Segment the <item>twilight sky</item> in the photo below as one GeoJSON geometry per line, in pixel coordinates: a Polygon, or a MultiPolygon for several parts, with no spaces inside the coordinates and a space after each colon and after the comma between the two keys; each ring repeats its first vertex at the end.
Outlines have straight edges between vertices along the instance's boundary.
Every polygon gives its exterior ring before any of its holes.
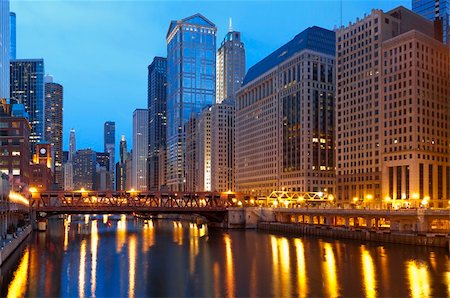
{"type": "MultiPolygon", "coordinates": [[[[218,46],[228,29],[229,16],[233,18],[233,29],[242,32],[242,38],[245,44],[247,60],[247,69],[308,27],[315,25],[330,29],[341,24],[340,0],[278,1],[177,1],[127,0],[115,1],[11,0],[10,9],[17,14],[17,58],[44,58],[46,73],[54,75],[54,81],[64,85],[64,151],[68,148],[69,129],[76,128],[77,149],[90,147],[97,151],[103,151],[103,122],[110,120],[116,122],[116,149],[121,135],[125,134],[130,149],[132,142],[132,113],[137,108],[147,108],[147,67],[155,56],[166,56],[165,38],[170,21],[181,19],[199,12],[216,24],[218,28],[217,42],[218,46]]],[[[400,5],[411,8],[411,0],[343,0],[342,11],[343,24],[369,13],[372,8],[380,8],[386,11],[400,5]]]]}

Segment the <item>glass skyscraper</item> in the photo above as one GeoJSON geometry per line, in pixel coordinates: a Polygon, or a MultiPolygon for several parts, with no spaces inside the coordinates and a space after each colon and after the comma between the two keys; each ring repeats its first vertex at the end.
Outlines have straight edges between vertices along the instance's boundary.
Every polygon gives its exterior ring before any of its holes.
{"type": "Polygon", "coordinates": [[[412,10],[417,13],[430,20],[441,20],[443,24],[443,42],[450,46],[450,0],[412,0],[412,10]]]}
{"type": "Polygon", "coordinates": [[[9,65],[10,55],[9,51],[10,39],[10,34],[9,11],[9,0],[3,1],[4,0],[0,1],[0,98],[9,98],[10,94],[9,92],[10,84],[9,82],[10,78],[10,70],[9,65]]]}
{"type": "Polygon", "coordinates": [[[11,60],[10,77],[10,98],[20,103],[24,104],[26,111],[30,117],[30,124],[32,128],[30,135],[30,139],[32,151],[34,154],[34,144],[44,141],[44,127],[45,123],[44,114],[44,59],[18,59],[16,60],[11,60]]]}
{"type": "Polygon", "coordinates": [[[216,47],[216,26],[199,13],[181,20],[171,22],[167,35],[167,114],[167,185],[169,189],[179,191],[184,190],[185,181],[184,162],[185,138],[184,125],[192,114],[199,114],[203,108],[215,103],[216,47]]]}
{"type": "Polygon", "coordinates": [[[104,152],[109,154],[109,164],[108,169],[110,173],[111,181],[111,188],[114,189],[115,171],[115,122],[111,121],[107,121],[104,125],[104,152]]]}
{"type": "Polygon", "coordinates": [[[10,58],[12,59],[16,59],[16,15],[14,12],[10,12],[10,58]]]}
{"type": "Polygon", "coordinates": [[[149,142],[148,155],[149,160],[148,185],[149,190],[159,190],[160,186],[164,184],[165,160],[166,132],[166,96],[167,74],[167,59],[162,57],[155,57],[148,68],[148,104],[149,118],[148,138],[149,142]]]}

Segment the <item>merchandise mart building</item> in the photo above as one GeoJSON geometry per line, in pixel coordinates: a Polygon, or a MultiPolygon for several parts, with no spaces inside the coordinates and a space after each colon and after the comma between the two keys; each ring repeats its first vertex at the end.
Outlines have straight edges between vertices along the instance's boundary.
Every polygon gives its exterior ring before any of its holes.
{"type": "Polygon", "coordinates": [[[310,27],[299,34],[287,43],[249,69],[242,87],[237,93],[236,108],[236,153],[235,163],[236,191],[255,196],[268,196],[274,191],[333,193],[334,189],[334,121],[333,117],[335,80],[334,70],[335,60],[335,32],[318,27],[310,27]]]}

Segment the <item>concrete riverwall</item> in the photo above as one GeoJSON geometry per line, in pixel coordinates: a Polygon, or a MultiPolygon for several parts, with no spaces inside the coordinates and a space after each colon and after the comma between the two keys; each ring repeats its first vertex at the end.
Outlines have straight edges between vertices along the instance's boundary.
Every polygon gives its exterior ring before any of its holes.
{"type": "Polygon", "coordinates": [[[359,229],[334,228],[328,227],[303,224],[292,224],[261,222],[258,225],[258,229],[261,230],[275,232],[288,233],[294,235],[310,235],[331,238],[346,239],[350,239],[362,241],[371,241],[403,244],[442,247],[449,248],[450,237],[446,236],[431,234],[416,235],[412,234],[408,234],[392,233],[388,231],[375,231],[359,229]]]}
{"type": "Polygon", "coordinates": [[[32,231],[32,227],[30,225],[26,227],[22,230],[22,231],[18,233],[16,238],[14,238],[8,242],[4,243],[5,244],[1,243],[5,246],[0,247],[0,267],[3,263],[16,249],[27,237],[32,231]]]}

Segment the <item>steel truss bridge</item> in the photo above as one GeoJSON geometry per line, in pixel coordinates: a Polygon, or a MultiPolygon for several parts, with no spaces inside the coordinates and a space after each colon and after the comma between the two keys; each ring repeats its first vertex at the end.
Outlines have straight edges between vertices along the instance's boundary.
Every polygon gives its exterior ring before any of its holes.
{"type": "Polygon", "coordinates": [[[39,214],[45,214],[44,217],[59,214],[89,214],[130,213],[151,215],[168,213],[187,214],[197,214],[215,222],[222,222],[225,218],[227,212],[227,208],[234,205],[233,201],[217,192],[146,192],[122,191],[116,192],[108,191],[104,192],[92,191],[50,191],[39,193],[33,193],[30,202],[31,209],[39,214]]]}

